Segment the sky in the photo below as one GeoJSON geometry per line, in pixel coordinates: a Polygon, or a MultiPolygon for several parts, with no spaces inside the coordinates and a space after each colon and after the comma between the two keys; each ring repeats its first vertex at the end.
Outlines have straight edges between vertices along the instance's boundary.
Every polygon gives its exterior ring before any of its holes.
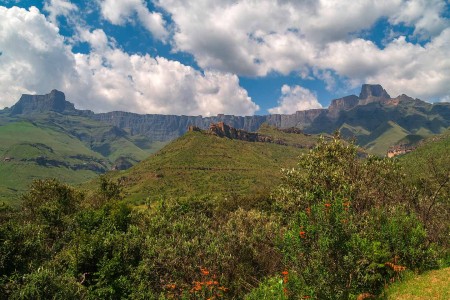
{"type": "Polygon", "coordinates": [[[118,110],[143,114],[216,115],[221,113],[239,115],[289,114],[301,110],[328,107],[332,99],[359,93],[362,83],[381,84],[392,97],[404,94],[430,102],[450,101],[450,0],[188,0],[48,0],[42,1],[0,0],[0,108],[12,106],[23,94],[44,94],[56,89],[63,91],[76,108],[104,112],[118,110]]]}

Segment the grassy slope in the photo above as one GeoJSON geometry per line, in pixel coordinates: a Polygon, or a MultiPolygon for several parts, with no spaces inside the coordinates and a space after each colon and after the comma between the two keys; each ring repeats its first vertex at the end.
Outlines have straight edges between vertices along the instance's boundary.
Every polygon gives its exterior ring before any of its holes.
{"type": "Polygon", "coordinates": [[[87,141],[85,142],[87,147],[91,147],[113,163],[118,158],[122,156],[133,158],[136,162],[144,159],[151,153],[153,153],[152,149],[142,149],[133,142],[129,136],[122,135],[114,131],[110,125],[81,116],[65,116],[53,113],[49,115],[46,114],[34,117],[33,122],[37,123],[42,127],[52,128],[70,135],[87,137],[92,140],[92,145],[87,141]]]}
{"type": "MultiPolygon", "coordinates": [[[[129,198],[141,204],[147,197],[150,201],[169,196],[181,197],[186,196],[219,195],[252,195],[266,193],[280,182],[282,167],[291,167],[295,165],[299,155],[307,150],[294,147],[267,143],[254,143],[218,137],[199,132],[190,132],[174,141],[157,153],[127,171],[118,172],[112,175],[117,178],[121,177],[125,178],[126,190],[129,198]]],[[[277,131],[278,138],[282,138],[296,144],[304,143],[313,144],[317,137],[307,137],[303,135],[282,133],[277,131]]]]}
{"type": "Polygon", "coordinates": [[[450,130],[448,130],[441,135],[434,136],[427,139],[415,150],[407,154],[400,157],[400,162],[408,172],[409,176],[416,177],[417,178],[430,175],[433,170],[429,169],[433,166],[437,167],[439,172],[450,172],[450,130]]]}
{"type": "Polygon", "coordinates": [[[78,140],[69,136],[61,134],[54,130],[40,128],[29,122],[23,121],[15,123],[11,123],[0,127],[0,138],[2,142],[0,145],[0,201],[15,202],[15,193],[24,191],[33,179],[47,177],[55,177],[70,183],[77,183],[91,179],[97,175],[95,172],[86,170],[76,171],[63,167],[50,167],[42,166],[30,161],[22,161],[28,159],[34,159],[40,156],[44,156],[49,159],[61,161],[71,164],[84,163],[86,160],[79,160],[71,157],[77,155],[82,155],[97,160],[103,159],[100,155],[86,148],[84,144],[78,140]],[[4,157],[13,157],[12,161],[4,161],[4,157]]]}
{"type": "Polygon", "coordinates": [[[364,143],[364,146],[370,153],[382,156],[385,156],[387,151],[389,147],[395,144],[399,141],[405,137],[410,134],[409,132],[397,124],[391,121],[390,121],[381,125],[375,130],[371,134],[364,138],[365,141],[361,140],[362,143],[364,143]]]}
{"type": "Polygon", "coordinates": [[[25,118],[14,118],[2,116],[0,120],[0,200],[14,205],[18,203],[17,199],[20,193],[26,189],[33,179],[53,177],[71,184],[77,184],[85,182],[98,176],[99,171],[79,169],[75,170],[73,166],[90,165],[106,169],[110,168],[116,159],[120,157],[127,157],[132,162],[141,161],[161,148],[165,143],[148,142],[139,146],[136,141],[145,138],[139,136],[131,137],[107,124],[79,116],[67,116],[54,113],[30,115],[25,118]],[[56,166],[40,165],[35,161],[39,156],[60,163],[56,166]],[[3,160],[7,157],[14,157],[10,162],[3,160]]]}
{"type": "Polygon", "coordinates": [[[395,300],[431,299],[442,300],[450,299],[450,268],[446,268],[444,269],[431,271],[421,275],[413,277],[403,281],[394,284],[387,289],[385,298],[395,300]]]}

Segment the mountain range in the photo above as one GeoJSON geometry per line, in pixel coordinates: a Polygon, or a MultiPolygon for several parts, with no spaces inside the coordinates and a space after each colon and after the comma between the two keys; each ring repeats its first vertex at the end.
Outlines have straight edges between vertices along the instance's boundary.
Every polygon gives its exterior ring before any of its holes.
{"type": "MultiPolygon", "coordinates": [[[[56,177],[71,183],[81,183],[109,170],[123,170],[128,168],[159,150],[171,141],[185,134],[189,129],[210,130],[211,124],[221,124],[215,135],[219,136],[226,128],[228,138],[252,141],[274,143],[282,146],[284,142],[276,138],[281,133],[273,130],[270,135],[252,133],[264,128],[286,129],[292,133],[296,133],[294,140],[303,134],[330,134],[339,129],[344,138],[354,138],[359,146],[365,148],[367,152],[383,156],[392,145],[414,145],[429,136],[444,132],[450,125],[450,103],[430,103],[404,95],[393,98],[379,85],[364,84],[359,95],[352,95],[332,100],[329,108],[298,111],[293,114],[279,114],[259,116],[238,116],[221,114],[209,117],[147,114],[143,115],[134,113],[117,111],[106,113],[97,113],[87,110],[79,110],[70,102],[65,99],[64,93],[54,90],[45,95],[23,95],[13,107],[0,109],[0,198],[10,196],[25,189],[32,179],[46,177],[56,177]]],[[[305,145],[297,144],[301,148],[311,147],[311,139],[305,145]]]]}
{"type": "MultiPolygon", "coordinates": [[[[125,131],[132,136],[141,135],[152,141],[169,141],[184,134],[190,125],[196,126],[202,129],[207,129],[211,123],[223,122],[235,128],[247,131],[256,131],[264,123],[280,128],[296,127],[307,133],[331,133],[337,129],[341,130],[345,137],[357,137],[357,143],[361,146],[371,146],[370,143],[387,130],[404,131],[405,136],[411,134],[423,136],[440,133],[444,129],[450,126],[450,103],[437,103],[431,104],[419,99],[414,99],[404,94],[393,98],[379,85],[364,84],[359,96],[352,95],[332,100],[329,108],[298,111],[293,114],[279,114],[259,116],[237,116],[220,114],[212,117],[147,114],[143,115],[134,113],[118,111],[97,114],[88,110],[77,110],[72,103],[66,101],[63,93],[55,90],[47,95],[23,95],[15,105],[8,109],[3,109],[3,114],[8,114],[12,116],[26,115],[51,111],[67,115],[74,115],[86,117],[90,119],[105,122],[125,131]]],[[[394,138],[389,141],[393,144],[400,141],[394,138]]],[[[383,149],[379,154],[383,154],[387,149],[383,149]]]]}

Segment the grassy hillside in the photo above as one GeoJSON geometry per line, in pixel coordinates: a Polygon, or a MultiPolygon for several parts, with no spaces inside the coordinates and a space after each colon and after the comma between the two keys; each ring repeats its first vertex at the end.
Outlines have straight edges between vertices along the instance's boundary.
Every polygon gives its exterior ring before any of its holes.
{"type": "Polygon", "coordinates": [[[106,162],[103,161],[103,157],[97,153],[89,149],[79,140],[56,131],[49,128],[41,128],[29,122],[23,121],[0,126],[0,138],[2,142],[0,145],[0,201],[13,203],[18,194],[26,189],[33,179],[48,177],[54,177],[70,183],[79,183],[94,178],[99,173],[94,170],[99,170],[107,168],[106,162]]]}
{"type": "Polygon", "coordinates": [[[66,183],[78,184],[92,179],[115,166],[124,167],[130,166],[144,159],[150,154],[160,149],[165,143],[143,142],[144,138],[140,136],[130,136],[127,132],[104,123],[80,116],[66,115],[51,112],[40,114],[34,114],[23,117],[11,117],[4,115],[0,117],[0,201],[15,205],[19,194],[26,189],[33,179],[48,178],[56,178],[66,183]]]}
{"type": "MultiPolygon", "coordinates": [[[[250,142],[221,138],[201,132],[189,132],[168,145],[160,151],[127,171],[119,172],[112,176],[119,178],[123,178],[129,198],[141,202],[145,199],[154,200],[170,196],[177,197],[211,195],[252,195],[266,193],[280,182],[281,174],[280,169],[284,167],[293,167],[297,161],[299,155],[308,150],[295,147],[268,143],[250,142]]],[[[287,143],[308,147],[317,141],[318,136],[306,136],[302,134],[286,133],[265,126],[261,133],[281,139],[287,143]]]]}
{"type": "Polygon", "coordinates": [[[417,149],[407,154],[400,157],[400,162],[408,172],[410,177],[416,179],[428,177],[435,172],[440,173],[444,176],[450,176],[450,130],[447,130],[445,133],[431,137],[423,141],[417,149]]]}
{"type": "Polygon", "coordinates": [[[431,271],[418,276],[413,276],[403,281],[394,284],[387,289],[384,299],[395,300],[401,300],[405,299],[414,300],[424,300],[428,299],[439,300],[450,299],[450,268],[446,268],[439,270],[431,271]]]}
{"type": "Polygon", "coordinates": [[[407,130],[403,128],[394,122],[390,121],[384,123],[375,129],[375,130],[365,137],[360,139],[360,144],[363,144],[366,149],[371,153],[382,156],[386,155],[387,149],[391,146],[397,144],[400,140],[404,138],[410,134],[407,130]]]}

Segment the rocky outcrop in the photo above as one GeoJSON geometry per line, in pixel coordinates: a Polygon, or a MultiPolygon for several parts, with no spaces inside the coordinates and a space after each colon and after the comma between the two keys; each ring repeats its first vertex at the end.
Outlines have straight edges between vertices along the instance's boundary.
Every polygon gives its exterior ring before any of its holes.
{"type": "Polygon", "coordinates": [[[349,110],[353,108],[358,105],[359,101],[359,98],[355,95],[352,95],[341,98],[332,100],[332,101],[328,109],[328,116],[332,118],[337,118],[342,110],[349,110]]]}
{"type": "MultiPolygon", "coordinates": [[[[223,138],[226,138],[250,142],[254,142],[273,143],[283,145],[288,145],[284,141],[272,138],[272,137],[264,135],[254,132],[248,132],[244,130],[234,128],[228,125],[223,122],[219,122],[217,123],[211,123],[209,129],[203,132],[223,138]]],[[[191,131],[202,131],[198,128],[193,127],[191,131]]]]}
{"type": "Polygon", "coordinates": [[[391,98],[390,96],[382,86],[378,84],[363,84],[362,87],[359,97],[359,105],[365,105],[369,103],[374,102],[380,101],[391,98]]]}
{"type": "Polygon", "coordinates": [[[15,105],[10,108],[10,113],[11,115],[35,113],[52,111],[61,113],[66,112],[75,112],[76,110],[73,104],[65,100],[65,96],[64,93],[56,90],[52,90],[49,94],[43,95],[30,95],[24,94],[15,105]]]}
{"type": "Polygon", "coordinates": [[[405,154],[410,152],[416,149],[417,147],[418,146],[406,145],[396,145],[398,146],[393,146],[388,149],[386,156],[389,158],[395,157],[396,156],[405,154]]]}

